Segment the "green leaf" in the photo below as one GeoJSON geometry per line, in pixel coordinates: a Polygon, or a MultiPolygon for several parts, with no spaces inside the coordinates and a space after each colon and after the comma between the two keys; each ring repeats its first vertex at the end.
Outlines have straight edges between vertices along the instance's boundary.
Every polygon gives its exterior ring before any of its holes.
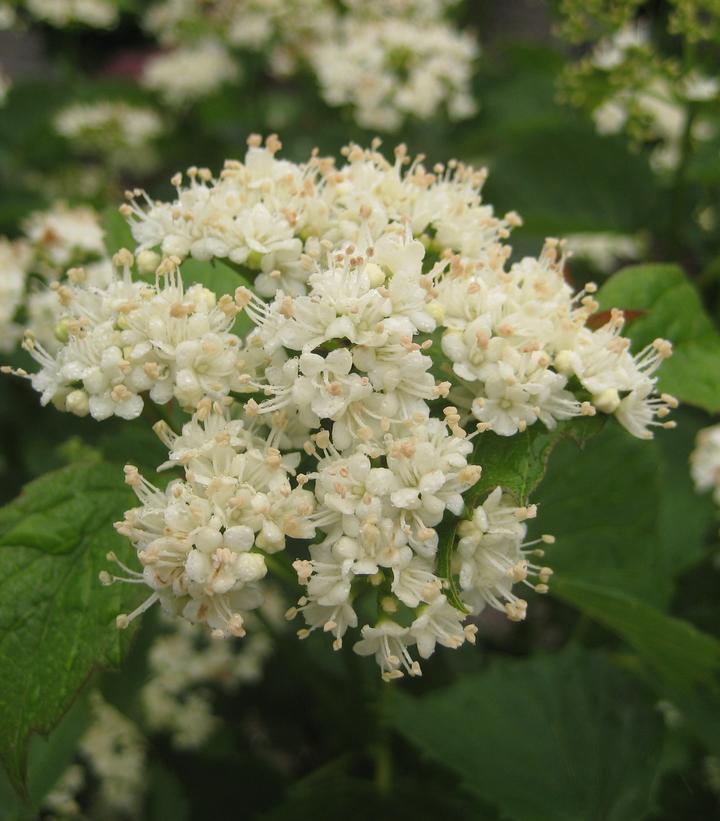
{"type": "Polygon", "coordinates": [[[90,720],[88,701],[84,692],[47,738],[43,738],[36,736],[31,739],[28,758],[28,794],[25,802],[15,791],[5,773],[0,769],[0,805],[3,809],[3,821],[31,821],[36,817],[44,799],[74,759],[77,744],[88,725],[90,720]]]}
{"type": "Polygon", "coordinates": [[[604,657],[567,649],[561,653],[520,661],[498,661],[484,674],[468,676],[447,687],[416,699],[394,690],[385,715],[389,724],[427,755],[458,774],[468,789],[499,807],[503,816],[518,821],[633,821],[650,811],[662,754],[662,727],[659,715],[636,690],[629,676],[613,668],[604,657]]]}
{"type": "Polygon", "coordinates": [[[503,437],[491,432],[483,433],[477,437],[472,462],[482,466],[481,479],[466,498],[472,504],[499,485],[511,493],[523,505],[543,478],[551,455],[555,447],[564,440],[571,440],[574,444],[574,452],[602,430],[606,419],[603,415],[560,422],[554,430],[549,430],[539,423],[511,437],[503,437]]]}
{"type": "Polygon", "coordinates": [[[183,784],[176,774],[166,767],[160,759],[156,758],[150,761],[148,783],[150,789],[146,804],[145,821],[162,821],[171,817],[175,821],[186,821],[190,816],[190,807],[183,784]]]}
{"type": "Polygon", "coordinates": [[[649,683],[678,708],[697,737],[716,753],[720,755],[720,641],[702,632],[688,622],[666,615],[649,605],[623,592],[610,590],[587,582],[561,576],[553,582],[553,593],[617,634],[636,652],[642,663],[639,672],[644,673],[649,683]]]}
{"type": "Polygon", "coordinates": [[[616,307],[627,310],[642,311],[643,314],[628,324],[627,334],[633,341],[635,351],[659,337],[670,339],[674,347],[673,357],[664,362],[659,372],[659,384],[662,390],[676,395],[681,401],[696,405],[710,412],[720,411],[720,336],[703,308],[699,294],[678,266],[665,264],[649,264],[625,268],[611,277],[599,291],[598,297],[602,310],[616,307]]]}
{"type": "Polygon", "coordinates": [[[591,583],[566,577],[559,577],[553,586],[555,594],[576,606],[592,618],[620,635],[650,667],[651,672],[661,677],[663,681],[675,687],[691,684],[709,684],[720,669],[720,641],[700,631],[688,622],[664,614],[655,608],[621,591],[615,592],[591,583]]]}
{"type": "Polygon", "coordinates": [[[456,821],[496,821],[496,816],[478,805],[474,798],[450,785],[431,770],[418,777],[418,773],[401,769],[394,773],[389,788],[383,789],[371,781],[345,772],[346,761],[336,760],[294,783],[284,801],[260,817],[261,821],[297,821],[311,818],[315,821],[366,821],[370,818],[387,819],[419,819],[448,817],[456,821]]]}
{"type": "MultiPolygon", "coordinates": [[[[522,504],[526,504],[530,494],[542,479],[552,452],[561,441],[568,439],[574,441],[574,451],[599,432],[605,423],[603,417],[577,419],[559,423],[555,429],[550,430],[538,424],[512,437],[503,437],[491,432],[478,435],[470,462],[482,466],[482,477],[465,495],[466,513],[470,514],[486,495],[499,485],[511,493],[522,504]]],[[[459,520],[454,517],[446,517],[439,529],[439,541],[436,573],[445,581],[445,593],[450,603],[460,611],[467,611],[457,590],[452,572],[452,559],[456,545],[459,520]]]]}
{"type": "Polygon", "coordinates": [[[694,411],[680,409],[678,430],[663,432],[652,442],[636,440],[614,425],[587,446],[581,461],[565,444],[559,448],[535,498],[539,503],[538,530],[554,532],[558,540],[547,556],[555,571],[550,592],[620,636],[637,654],[650,684],[682,711],[696,736],[714,750],[720,749],[720,643],[689,624],[660,612],[672,597],[674,576],[705,555],[704,536],[715,524],[712,500],[695,494],[686,465],[696,432],[706,420],[694,411]]]}
{"type": "Polygon", "coordinates": [[[71,705],[74,698],[95,667],[119,664],[128,643],[128,632],[118,632],[113,623],[116,615],[134,608],[143,592],[133,585],[100,586],[97,573],[107,567],[106,552],[114,549],[120,557],[132,562],[130,548],[111,526],[133,502],[133,496],[123,484],[119,468],[101,464],[76,464],[46,475],[28,485],[17,499],[0,510],[0,758],[16,788],[26,792],[26,770],[28,743],[32,733],[48,733],[71,705]]]}
{"type": "Polygon", "coordinates": [[[123,248],[132,250],[137,246],[127,221],[119,212],[116,206],[112,206],[105,209],[102,214],[101,221],[102,226],[105,232],[105,244],[108,254],[112,255],[123,248]]]}
{"type": "MultiPolygon", "coordinates": [[[[228,294],[232,296],[237,288],[241,286],[251,288],[251,284],[247,278],[228,264],[220,260],[202,261],[189,258],[182,263],[181,269],[183,280],[186,286],[197,283],[202,285],[212,291],[218,296],[228,294]]],[[[233,332],[239,336],[244,336],[255,326],[245,312],[241,312],[238,316],[233,327],[233,332]]]]}
{"type": "Polygon", "coordinates": [[[674,576],[705,555],[704,538],[713,521],[714,513],[711,501],[694,493],[687,466],[694,435],[701,421],[691,414],[680,413],[678,430],[664,431],[652,442],[633,438],[617,424],[607,425],[602,434],[587,443],[581,457],[570,443],[563,443],[557,448],[545,477],[532,499],[539,504],[538,518],[533,523],[533,531],[553,534],[558,541],[548,551],[548,561],[558,576],[569,577],[605,587],[612,591],[622,591],[660,607],[668,602],[672,593],[674,576]]]}

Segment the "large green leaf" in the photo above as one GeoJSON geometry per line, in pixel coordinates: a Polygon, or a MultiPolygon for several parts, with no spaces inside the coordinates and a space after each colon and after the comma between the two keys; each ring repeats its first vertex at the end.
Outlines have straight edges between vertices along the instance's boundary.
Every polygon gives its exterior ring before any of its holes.
{"type": "Polygon", "coordinates": [[[577,607],[584,613],[620,636],[637,654],[641,662],[640,671],[661,695],[669,699],[680,710],[693,732],[716,754],[720,754],[720,641],[700,631],[688,622],[669,616],[628,594],[566,577],[559,577],[552,586],[554,594],[577,607]]]}
{"type": "Polygon", "coordinates": [[[720,641],[700,631],[688,622],[664,614],[655,608],[621,591],[613,592],[599,585],[560,576],[555,582],[554,593],[576,606],[595,620],[617,633],[630,645],[647,664],[651,671],[669,685],[679,688],[687,684],[711,684],[715,674],[720,671],[720,641]]]}
{"type": "Polygon", "coordinates": [[[24,790],[28,742],[32,733],[47,733],[59,720],[95,667],[118,664],[127,645],[128,634],[117,631],[114,624],[116,614],[132,609],[144,592],[133,585],[100,586],[98,572],[107,567],[106,554],[111,549],[130,562],[130,549],[111,526],[133,502],[132,494],[123,486],[120,468],[105,465],[81,463],[50,473],[29,484],[17,499],[0,510],[0,758],[15,786],[24,790]]]}
{"type": "Polygon", "coordinates": [[[85,691],[47,738],[33,737],[29,746],[28,763],[28,800],[23,801],[13,788],[5,773],[0,769],[0,806],[3,810],[2,821],[31,821],[36,817],[45,797],[56,784],[58,780],[73,761],[78,743],[89,723],[91,718],[87,695],[85,691]]]}
{"type": "Polygon", "coordinates": [[[680,400],[713,412],[720,411],[720,336],[703,308],[699,294],[677,265],[649,264],[625,268],[610,278],[598,292],[601,309],[614,307],[643,312],[628,325],[627,335],[632,339],[636,350],[660,337],[673,341],[674,353],[661,367],[659,384],[662,389],[676,395],[680,400]]]}
{"type": "Polygon", "coordinates": [[[385,720],[429,756],[459,774],[466,787],[499,807],[503,816],[518,821],[625,821],[644,817],[652,807],[653,790],[660,767],[662,744],[661,720],[651,705],[634,689],[631,678],[610,666],[602,656],[569,650],[550,656],[540,656],[529,660],[497,662],[484,674],[465,677],[452,685],[415,699],[399,691],[391,693],[385,720]]]}
{"type": "Polygon", "coordinates": [[[704,537],[713,524],[714,514],[711,500],[694,494],[686,462],[700,421],[689,413],[680,413],[678,430],[664,431],[652,442],[634,439],[617,424],[607,425],[601,435],[588,442],[582,455],[569,443],[561,443],[554,454],[545,478],[532,499],[539,504],[538,518],[533,524],[535,530],[555,534],[557,542],[548,552],[548,560],[558,575],[602,585],[613,591],[623,591],[641,600],[661,606],[667,603],[672,593],[674,575],[704,556],[704,537]]]}
{"type": "Polygon", "coordinates": [[[712,500],[694,493],[686,464],[695,434],[704,421],[695,411],[680,411],[678,430],[662,432],[654,442],[636,441],[615,425],[587,445],[581,461],[569,447],[561,444],[535,497],[539,504],[538,529],[553,532],[558,538],[548,557],[556,572],[551,585],[551,593],[578,608],[581,612],[619,635],[636,653],[651,684],[682,711],[695,734],[713,749],[720,749],[720,643],[686,623],[660,612],[670,599],[675,575],[705,555],[704,538],[714,524],[712,500]]]}

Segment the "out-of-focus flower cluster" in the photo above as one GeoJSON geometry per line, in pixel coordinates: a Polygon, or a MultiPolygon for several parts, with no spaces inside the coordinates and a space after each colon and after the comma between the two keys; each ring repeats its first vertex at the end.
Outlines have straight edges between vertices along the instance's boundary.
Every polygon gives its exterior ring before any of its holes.
{"type": "Polygon", "coordinates": [[[574,42],[585,43],[587,54],[566,68],[561,78],[561,97],[570,103],[590,111],[599,134],[625,133],[634,146],[649,146],[651,166],[660,174],[677,170],[689,147],[718,136],[710,115],[716,115],[719,109],[720,80],[716,71],[716,61],[695,52],[692,43],[704,37],[699,21],[705,18],[698,11],[698,26],[689,22],[700,4],[692,2],[676,2],[671,13],[670,30],[684,37],[685,49],[682,58],[662,50],[666,32],[657,31],[658,22],[638,15],[638,2],[583,4],[568,0],[560,5],[565,16],[560,30],[574,42]]]}
{"type": "Polygon", "coordinates": [[[716,425],[702,429],[697,436],[695,448],[692,453],[690,459],[692,479],[698,492],[706,492],[712,489],[714,502],[720,506],[720,425],[716,425]]]}
{"type": "MultiPolygon", "coordinates": [[[[163,630],[152,643],[148,652],[148,677],[139,694],[142,709],[139,723],[133,722],[95,692],[91,698],[91,721],[78,746],[78,759],[63,774],[43,802],[43,811],[54,819],[80,819],[86,817],[81,811],[77,796],[90,788],[93,805],[97,813],[135,817],[140,813],[147,783],[148,737],[158,733],[168,735],[173,745],[182,750],[197,749],[207,742],[221,726],[215,703],[217,693],[234,693],[243,685],[253,684],[262,678],[264,663],[272,651],[272,640],[260,623],[253,623],[254,633],[241,643],[211,641],[203,631],[180,620],[163,620],[163,630]]],[[[271,593],[263,608],[263,617],[278,628],[282,619],[279,600],[271,593]]]]}
{"type": "MultiPolygon", "coordinates": [[[[444,112],[454,121],[470,116],[477,110],[470,86],[479,49],[475,34],[459,30],[447,16],[459,0],[341,0],[221,0],[199,3],[194,0],[161,0],[142,8],[141,25],[161,46],[145,60],[141,81],[168,106],[181,109],[226,87],[241,86],[247,64],[256,65],[260,57],[265,71],[279,80],[300,73],[309,73],[317,79],[321,96],[331,106],[348,106],[361,126],[395,132],[409,118],[424,120],[444,112]]],[[[59,121],[62,133],[79,131],[97,147],[102,126],[104,151],[109,140],[121,141],[121,149],[148,130],[150,120],[141,121],[139,113],[113,111],[108,101],[97,101],[93,109],[76,106],[59,121]]],[[[81,25],[112,29],[120,19],[119,4],[105,0],[27,0],[19,5],[23,14],[57,27],[81,25]]]]}
{"type": "Polygon", "coordinates": [[[146,85],[159,91],[170,103],[181,104],[191,100],[239,74],[232,52],[252,51],[265,55],[270,73],[281,78],[307,68],[316,75],[322,96],[330,105],[349,105],[361,126],[390,131],[396,130],[409,116],[426,120],[444,107],[452,119],[463,119],[476,111],[469,86],[478,49],[474,36],[457,30],[443,18],[451,2],[397,2],[381,0],[359,3],[346,0],[338,6],[325,0],[298,0],[262,2],[255,0],[221,0],[201,6],[187,0],[165,0],[148,9],[144,26],[173,50],[150,61],[145,73],[146,85]]]}
{"type": "Polygon", "coordinates": [[[153,141],[164,131],[160,114],[150,107],[132,105],[122,101],[100,101],[88,103],[73,103],[59,110],[55,117],[54,124],[57,133],[67,139],[73,153],[97,155],[117,170],[131,169],[136,173],[153,165],[155,157],[152,147],[153,141]]]}

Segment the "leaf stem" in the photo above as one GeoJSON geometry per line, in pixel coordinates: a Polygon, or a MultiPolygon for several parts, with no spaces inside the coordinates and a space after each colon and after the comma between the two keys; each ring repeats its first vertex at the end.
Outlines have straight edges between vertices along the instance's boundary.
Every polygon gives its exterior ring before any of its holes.
{"type": "Polygon", "coordinates": [[[393,764],[390,733],[383,722],[383,715],[378,715],[378,739],[375,749],[374,763],[375,767],[374,772],[374,781],[377,792],[383,796],[388,796],[392,788],[393,774],[393,764]]]}

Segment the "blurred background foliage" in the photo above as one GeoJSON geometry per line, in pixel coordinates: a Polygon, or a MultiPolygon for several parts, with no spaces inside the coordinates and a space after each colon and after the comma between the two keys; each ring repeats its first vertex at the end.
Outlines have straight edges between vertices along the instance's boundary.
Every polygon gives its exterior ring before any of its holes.
{"type": "MultiPolygon", "coordinates": [[[[219,726],[197,750],[178,749],[164,732],[147,733],[145,788],[139,809],[109,809],[99,796],[99,775],[90,773],[79,793],[80,818],[247,819],[453,818],[524,821],[670,821],[718,817],[720,788],[720,658],[717,517],[710,498],[695,495],[687,468],[695,434],[720,407],[720,344],[710,322],[702,338],[709,385],[678,414],[678,431],[662,433],[648,446],[608,428],[587,444],[581,462],[573,440],[559,443],[534,499],[540,506],[542,528],[559,538],[551,559],[557,575],[550,598],[534,597],[528,622],[513,626],[493,611],[481,616],[477,649],[435,654],[419,681],[387,686],[347,648],[331,657],[316,634],[300,646],[292,631],[270,620],[266,627],[274,645],[260,677],[233,694],[211,684],[219,726]]],[[[658,139],[599,134],[589,111],[606,90],[588,70],[582,96],[574,70],[598,41],[630,20],[649,22],[666,61],[694,59],[705,71],[720,53],[712,3],[624,2],[468,2],[450,10],[455,26],[478,37],[482,50],[472,81],[479,112],[459,123],[440,117],[406,122],[395,134],[382,135],[388,150],[400,140],[432,162],[452,156],[490,169],[483,196],[501,212],[517,210],[525,222],[512,236],[516,256],[539,251],[544,236],[616,234],[636,238],[643,248],[638,261],[677,263],[695,285],[687,309],[720,320],[720,245],[716,224],[720,193],[720,135],[690,145],[676,168],[659,173],[650,160],[658,139]]],[[[110,245],[122,245],[123,223],[108,203],[120,203],[124,189],[140,186],[159,198],[169,195],[171,173],[197,163],[218,170],[225,158],[241,156],[248,133],[280,132],[286,157],[301,161],[314,146],[331,155],[351,140],[367,145],[376,132],[358,127],[351,110],[326,105],[307,73],[278,80],[257,55],[243,58],[244,80],[177,110],[166,107],[138,83],[134,64],[157,45],[138,22],[142,4],[126,0],[111,30],[44,23],[20,5],[15,29],[0,34],[0,61],[13,80],[0,116],[0,233],[17,237],[28,214],[61,200],[101,210],[110,245]],[[120,162],[59,136],[50,123],[67,103],[100,99],[155,106],[164,122],[150,162],[120,162]]],[[[142,422],[91,424],[40,406],[28,385],[5,378],[0,386],[0,496],[8,502],[26,482],[58,466],[100,461],[158,463],[161,455],[142,422]]],[[[25,801],[0,782],[0,818],[66,817],[45,804],[46,794],[72,763],[95,709],[86,690],[48,739],[32,739],[25,801]]],[[[133,722],[143,723],[139,694],[148,677],[148,649],[163,627],[156,615],[146,616],[120,672],[94,672],[91,686],[133,722]]],[[[567,274],[577,283],[602,279],[628,261],[621,251],[608,268],[578,253],[567,274]]],[[[616,287],[613,304],[643,311],[657,305],[650,283],[642,294],[616,287]]],[[[684,302],[671,303],[662,317],[668,326],[684,302]]],[[[710,104],[706,117],[720,131],[720,115],[710,104]]]]}

